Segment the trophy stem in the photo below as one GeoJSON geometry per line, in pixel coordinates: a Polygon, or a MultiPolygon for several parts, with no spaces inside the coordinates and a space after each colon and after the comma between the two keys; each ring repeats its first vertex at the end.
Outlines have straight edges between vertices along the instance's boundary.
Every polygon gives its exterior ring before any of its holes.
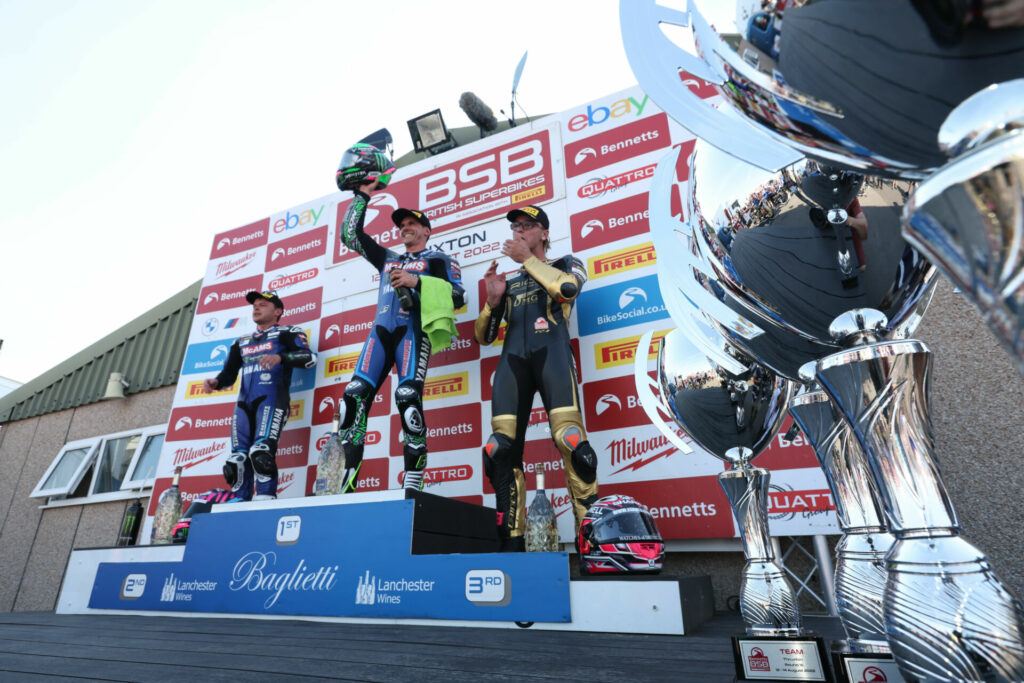
{"type": "Polygon", "coordinates": [[[848,637],[847,645],[853,652],[888,652],[883,615],[883,598],[887,577],[884,560],[894,540],[885,525],[882,509],[866,457],[845,421],[838,419],[826,394],[821,391],[809,391],[794,397],[790,407],[791,413],[812,445],[826,477],[836,509],[839,524],[844,533],[836,548],[835,581],[835,597],[841,622],[848,637]]]}
{"type": "Polygon", "coordinates": [[[743,465],[719,474],[719,480],[739,524],[746,560],[743,572],[740,599],[741,612],[747,625],[747,633],[751,636],[798,636],[803,634],[799,612],[796,603],[796,597],[783,569],[775,561],[767,525],[767,493],[770,476],[768,470],[743,465]]]}
{"type": "Polygon", "coordinates": [[[983,553],[960,537],[960,525],[935,459],[929,407],[931,352],[918,340],[872,343],[828,356],[817,363],[816,377],[864,451],[892,534],[896,539],[886,559],[888,579],[884,595],[883,616],[890,647],[905,677],[910,680],[1024,681],[1024,644],[1021,639],[1021,607],[996,577],[983,553]]]}

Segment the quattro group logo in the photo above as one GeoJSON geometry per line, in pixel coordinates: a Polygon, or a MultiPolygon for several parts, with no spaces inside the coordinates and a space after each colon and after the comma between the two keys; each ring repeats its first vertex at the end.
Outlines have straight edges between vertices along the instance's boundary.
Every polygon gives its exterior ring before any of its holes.
{"type": "Polygon", "coordinates": [[[649,179],[655,172],[657,164],[650,164],[608,176],[595,176],[587,179],[577,190],[577,196],[582,199],[594,199],[599,198],[622,189],[629,184],[649,179]]]}
{"type": "Polygon", "coordinates": [[[661,113],[654,116],[634,121],[566,145],[565,152],[566,175],[570,178],[634,157],[667,147],[670,143],[670,135],[666,113],[661,113]]]}
{"type": "Polygon", "coordinates": [[[266,244],[268,240],[270,219],[266,218],[257,222],[218,234],[214,238],[210,255],[210,259],[216,259],[246,251],[266,244]]]}
{"type": "Polygon", "coordinates": [[[649,275],[642,278],[600,288],[584,290],[579,296],[577,305],[579,330],[581,335],[588,335],[600,333],[628,326],[646,323],[668,317],[667,311],[662,300],[657,275],[649,275]]]}

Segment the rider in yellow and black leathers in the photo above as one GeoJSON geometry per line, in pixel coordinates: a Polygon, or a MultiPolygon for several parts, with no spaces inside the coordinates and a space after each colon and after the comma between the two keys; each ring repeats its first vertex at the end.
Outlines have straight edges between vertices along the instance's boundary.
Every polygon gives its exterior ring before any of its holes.
{"type": "Polygon", "coordinates": [[[526,206],[507,213],[515,238],[504,243],[503,253],[522,265],[522,269],[506,278],[497,274],[497,262],[493,262],[484,277],[487,299],[475,324],[475,341],[488,345],[496,339],[503,318],[507,323],[501,358],[494,376],[492,398],[492,434],[483,448],[484,469],[496,493],[499,530],[504,550],[524,550],[526,488],[523,470],[523,445],[534,393],[539,390],[549,421],[552,437],[562,455],[567,484],[577,527],[591,504],[597,500],[597,459],[584,430],[578,395],[578,379],[569,340],[568,323],[572,305],[587,279],[581,262],[570,254],[549,262],[544,255],[548,245],[549,219],[540,207],[526,206]]]}

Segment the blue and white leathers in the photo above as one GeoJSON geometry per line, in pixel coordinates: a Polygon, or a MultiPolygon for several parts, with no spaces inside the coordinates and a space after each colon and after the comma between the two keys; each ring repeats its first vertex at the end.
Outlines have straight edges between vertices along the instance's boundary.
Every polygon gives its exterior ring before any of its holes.
{"type": "Polygon", "coordinates": [[[422,393],[431,349],[429,337],[421,329],[418,290],[411,290],[413,305],[410,311],[403,310],[398,295],[390,283],[387,273],[397,268],[426,277],[441,278],[451,283],[453,303],[456,309],[464,305],[464,296],[459,265],[454,259],[440,251],[429,248],[417,252],[400,254],[381,246],[362,230],[369,196],[358,190],[346,213],[339,232],[342,242],[370,262],[380,273],[380,285],[375,319],[356,366],[353,378],[345,389],[341,425],[346,464],[343,492],[355,490],[365,439],[367,415],[376,393],[393,366],[397,364],[398,382],[394,396],[404,431],[405,474],[422,472],[426,465],[426,427],[422,409],[422,393]]]}
{"type": "Polygon", "coordinates": [[[244,500],[276,498],[278,474],[275,458],[278,440],[289,414],[291,373],[294,367],[310,368],[315,365],[317,356],[310,348],[304,331],[300,328],[275,326],[241,337],[233,343],[223,369],[216,377],[218,389],[233,385],[241,371],[241,384],[232,422],[232,450],[224,467],[225,478],[233,493],[244,500]],[[273,353],[281,356],[281,363],[267,369],[261,368],[260,359],[273,353]]]}

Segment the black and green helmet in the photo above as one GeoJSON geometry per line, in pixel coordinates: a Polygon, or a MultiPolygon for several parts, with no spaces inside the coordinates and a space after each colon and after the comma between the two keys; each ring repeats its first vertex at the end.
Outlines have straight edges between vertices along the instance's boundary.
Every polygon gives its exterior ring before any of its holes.
{"type": "Polygon", "coordinates": [[[380,182],[379,187],[385,187],[396,169],[390,159],[382,152],[374,146],[363,143],[357,143],[348,149],[342,156],[336,176],[337,187],[341,190],[355,190],[361,185],[376,179],[380,182]]]}

